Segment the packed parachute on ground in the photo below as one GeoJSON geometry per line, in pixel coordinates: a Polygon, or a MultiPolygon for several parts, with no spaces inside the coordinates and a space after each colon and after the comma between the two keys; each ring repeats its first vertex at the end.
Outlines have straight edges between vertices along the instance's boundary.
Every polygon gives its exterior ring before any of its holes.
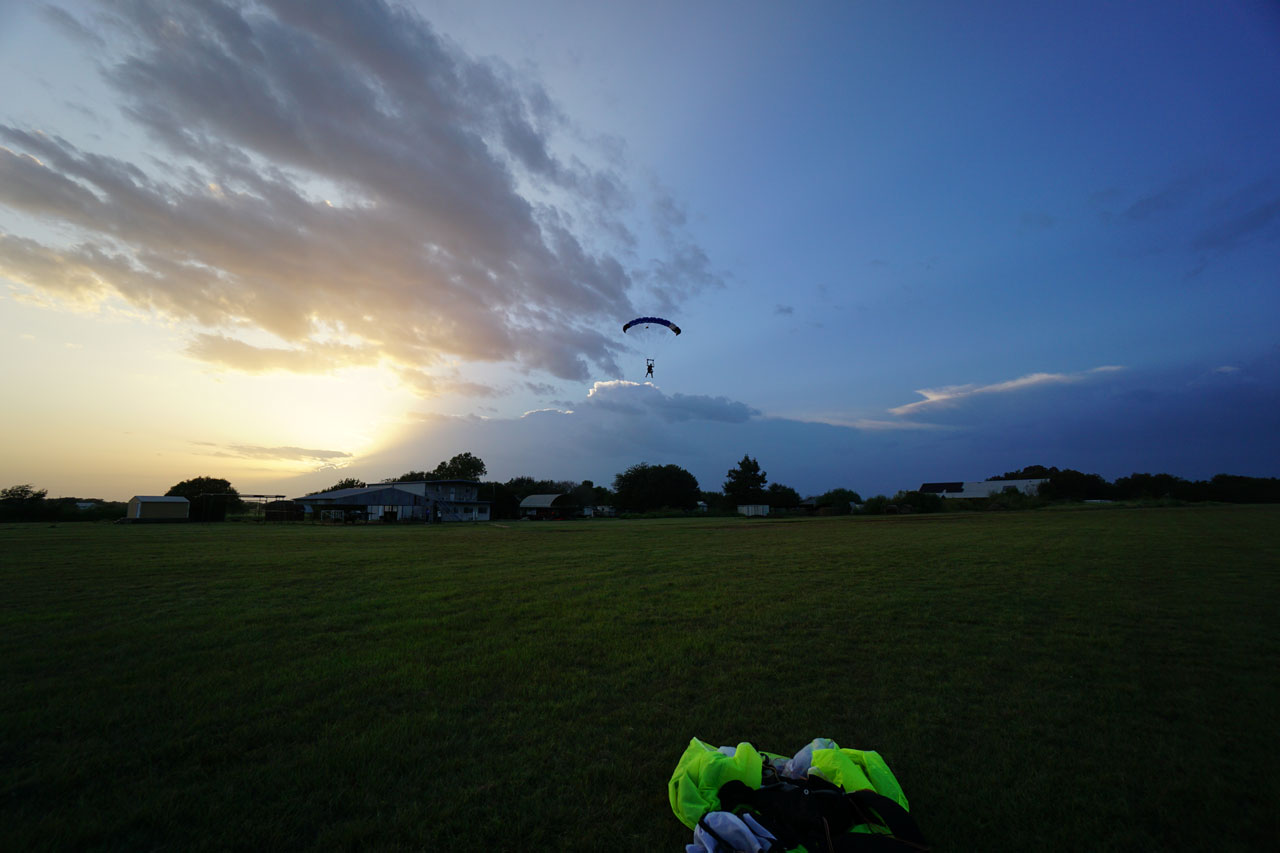
{"type": "Polygon", "coordinates": [[[908,812],[908,801],[891,770],[876,751],[841,748],[829,738],[816,738],[791,756],[759,751],[748,742],[716,748],[693,737],[678,763],[669,783],[669,801],[675,815],[693,831],[693,843],[686,846],[686,853],[781,853],[798,850],[827,853],[859,853],[929,850],[929,846],[908,812]]]}

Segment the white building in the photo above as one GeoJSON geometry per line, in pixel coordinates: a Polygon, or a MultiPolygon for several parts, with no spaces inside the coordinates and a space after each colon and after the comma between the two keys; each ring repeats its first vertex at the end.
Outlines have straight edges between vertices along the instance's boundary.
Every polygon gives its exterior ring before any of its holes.
{"type": "Polygon", "coordinates": [[[1011,487],[1024,494],[1031,496],[1037,495],[1040,485],[1048,482],[1048,479],[1021,479],[1017,480],[993,480],[974,482],[933,482],[923,483],[919,489],[920,492],[933,493],[944,498],[986,498],[998,494],[1011,487]]]}
{"type": "Polygon", "coordinates": [[[187,498],[175,496],[134,496],[128,501],[126,519],[133,521],[188,521],[190,504],[187,498]]]}

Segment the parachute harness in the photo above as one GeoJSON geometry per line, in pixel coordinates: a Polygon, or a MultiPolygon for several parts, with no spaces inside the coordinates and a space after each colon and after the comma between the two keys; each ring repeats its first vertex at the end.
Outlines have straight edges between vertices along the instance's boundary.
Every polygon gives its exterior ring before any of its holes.
{"type": "Polygon", "coordinates": [[[646,316],[633,319],[622,326],[622,331],[646,357],[646,371],[643,379],[651,379],[654,375],[655,358],[670,339],[677,337],[682,333],[680,327],[668,320],[658,317],[646,316]]]}

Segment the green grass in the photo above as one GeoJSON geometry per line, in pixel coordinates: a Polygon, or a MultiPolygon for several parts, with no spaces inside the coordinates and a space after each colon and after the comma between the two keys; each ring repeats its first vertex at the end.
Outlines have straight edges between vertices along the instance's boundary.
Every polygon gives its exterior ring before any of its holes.
{"type": "Polygon", "coordinates": [[[775,521],[709,519],[419,527],[19,525],[0,526],[0,849],[183,849],[680,850],[690,837],[666,804],[666,781],[690,737],[790,753],[816,735],[880,752],[899,777],[921,827],[940,850],[1269,849],[1280,833],[1280,750],[1280,507],[1204,507],[775,521]]]}

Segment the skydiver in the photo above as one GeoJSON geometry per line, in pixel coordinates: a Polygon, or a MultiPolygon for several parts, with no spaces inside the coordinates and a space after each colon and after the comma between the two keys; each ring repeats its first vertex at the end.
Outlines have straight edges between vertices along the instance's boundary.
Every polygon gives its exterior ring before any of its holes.
{"type": "Polygon", "coordinates": [[[646,359],[647,367],[646,374],[646,378],[652,378],[654,374],[653,373],[654,362],[653,359],[646,359]]]}

